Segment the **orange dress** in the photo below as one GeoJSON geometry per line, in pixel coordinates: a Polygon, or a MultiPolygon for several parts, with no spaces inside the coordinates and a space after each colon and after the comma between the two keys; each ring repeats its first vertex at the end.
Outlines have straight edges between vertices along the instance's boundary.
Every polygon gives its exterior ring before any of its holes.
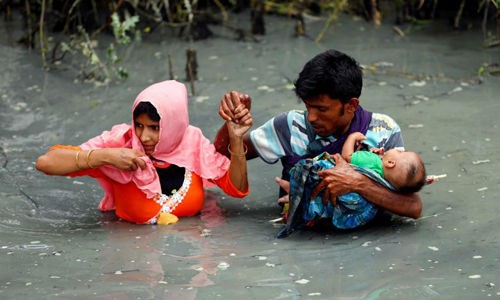
{"type": "MultiPolygon", "coordinates": [[[[115,212],[117,216],[127,221],[135,223],[156,223],[156,219],[160,212],[165,212],[173,214],[178,217],[193,216],[199,213],[204,205],[204,196],[203,179],[198,175],[186,169],[182,186],[171,196],[162,195],[162,197],[157,199],[148,199],[144,193],[132,182],[124,184],[121,184],[115,181],[111,181],[113,194],[115,201],[115,212]]],[[[240,191],[231,183],[228,170],[223,177],[213,181],[216,185],[224,191],[227,195],[238,198],[242,198],[248,195],[249,189],[245,191],[240,191]]],[[[74,177],[81,176],[90,176],[94,178],[104,178],[106,175],[101,172],[98,167],[94,169],[86,169],[68,174],[68,176],[74,177]]],[[[79,147],[57,145],[52,148],[66,148],[78,150],[79,147]]],[[[161,167],[170,167],[169,165],[161,167]]]]}

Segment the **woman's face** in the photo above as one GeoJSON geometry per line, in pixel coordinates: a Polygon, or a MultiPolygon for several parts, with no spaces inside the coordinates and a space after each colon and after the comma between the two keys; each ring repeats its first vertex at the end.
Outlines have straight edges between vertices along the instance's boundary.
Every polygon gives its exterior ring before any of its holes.
{"type": "Polygon", "coordinates": [[[135,125],[135,132],[137,136],[141,142],[144,149],[146,155],[151,156],[155,149],[155,147],[159,140],[160,133],[160,129],[159,122],[151,119],[149,117],[145,112],[136,117],[134,121],[135,125]]]}

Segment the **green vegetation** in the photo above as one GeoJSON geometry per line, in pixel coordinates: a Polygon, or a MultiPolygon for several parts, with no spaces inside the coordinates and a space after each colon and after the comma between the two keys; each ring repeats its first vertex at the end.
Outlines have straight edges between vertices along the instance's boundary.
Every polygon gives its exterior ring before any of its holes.
{"type": "Polygon", "coordinates": [[[235,40],[246,39],[259,42],[259,35],[265,35],[265,16],[271,14],[283,16],[295,20],[295,36],[308,35],[304,20],[307,17],[321,17],[324,23],[320,32],[313,39],[319,44],[329,28],[335,24],[341,14],[359,15],[374,26],[384,23],[393,23],[395,31],[401,35],[411,34],[412,30],[432,22],[438,18],[448,18],[450,22],[450,30],[466,30],[470,25],[469,20],[473,19],[481,23],[485,47],[498,47],[500,38],[500,0],[468,0],[450,1],[428,0],[398,0],[394,1],[368,0],[348,1],[344,0],[174,0],[25,0],[0,0],[0,12],[8,22],[14,12],[21,14],[25,24],[25,35],[19,42],[30,48],[40,51],[43,67],[50,69],[61,64],[68,64],[68,55],[76,61],[80,79],[104,84],[114,80],[121,80],[127,78],[128,72],[120,66],[120,51],[133,41],[140,39],[141,35],[163,28],[173,31],[179,38],[191,41],[208,38],[212,35],[211,26],[222,26],[234,33],[235,40]],[[250,28],[242,28],[230,22],[229,14],[240,14],[250,12],[250,28]],[[107,45],[99,45],[98,38],[103,32],[111,35],[115,38],[107,45]],[[496,24],[493,33],[488,28],[492,23],[496,24]]]}

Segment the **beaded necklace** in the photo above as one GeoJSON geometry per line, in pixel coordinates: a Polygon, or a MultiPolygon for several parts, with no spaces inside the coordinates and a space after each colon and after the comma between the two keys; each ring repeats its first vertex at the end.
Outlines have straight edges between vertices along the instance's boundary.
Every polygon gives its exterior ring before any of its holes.
{"type": "Polygon", "coordinates": [[[156,203],[158,203],[162,207],[160,212],[169,213],[175,210],[176,207],[182,202],[188,191],[191,183],[192,178],[192,174],[189,170],[185,170],[184,179],[183,183],[179,190],[173,193],[172,195],[168,196],[166,194],[162,194],[160,197],[155,199],[156,203]]]}

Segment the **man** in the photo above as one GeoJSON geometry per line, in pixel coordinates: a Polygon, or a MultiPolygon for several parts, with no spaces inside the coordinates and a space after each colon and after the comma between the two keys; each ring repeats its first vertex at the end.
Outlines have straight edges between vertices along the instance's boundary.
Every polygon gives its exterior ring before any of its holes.
{"type": "MultiPolygon", "coordinates": [[[[283,167],[282,178],[276,180],[282,189],[280,193],[280,202],[286,202],[289,185],[289,170],[302,158],[311,158],[325,151],[334,155],[335,168],[324,170],[317,174],[323,179],[314,190],[311,197],[315,197],[324,189],[324,198],[335,203],[337,197],[350,192],[357,193],[373,204],[392,213],[416,219],[421,215],[422,203],[418,193],[406,194],[399,194],[377,184],[367,177],[357,172],[339,155],[346,138],[350,133],[360,131],[368,138],[364,142],[371,147],[388,149],[397,148],[404,149],[402,136],[398,125],[390,116],[366,111],[358,104],[362,88],[362,72],[357,62],[345,54],[335,50],[328,50],[319,54],[306,63],[295,83],[295,94],[305,103],[306,111],[291,110],[276,116],[245,136],[244,141],[247,148],[246,159],[252,159],[258,156],[269,164],[281,160],[283,167]]],[[[224,120],[234,119],[233,105],[238,97],[250,109],[250,99],[248,95],[233,91],[224,95],[220,102],[219,113],[224,120]]],[[[228,144],[227,131],[224,125],[217,134],[214,144],[219,152],[228,155],[227,144],[228,144]]]]}

